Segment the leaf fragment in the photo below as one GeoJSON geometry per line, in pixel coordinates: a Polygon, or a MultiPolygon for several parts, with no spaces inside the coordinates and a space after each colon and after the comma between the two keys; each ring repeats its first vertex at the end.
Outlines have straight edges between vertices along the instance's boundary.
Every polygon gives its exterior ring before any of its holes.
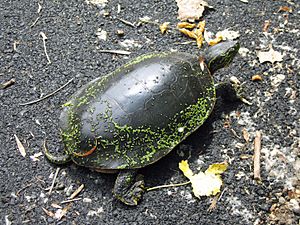
{"type": "Polygon", "coordinates": [[[246,142],[247,143],[249,143],[250,137],[249,133],[248,132],[244,127],[242,130],[242,134],[244,139],[246,142]]]}
{"type": "Polygon", "coordinates": [[[259,51],[257,54],[257,55],[259,59],[260,63],[269,62],[273,63],[272,64],[276,62],[281,62],[283,59],[283,54],[282,54],[279,52],[274,50],[271,44],[269,47],[269,51],[259,51]]]}
{"type": "Polygon", "coordinates": [[[279,10],[277,11],[280,12],[287,12],[292,13],[293,11],[293,9],[287,6],[280,6],[279,10]]]}
{"type": "Polygon", "coordinates": [[[192,29],[196,27],[196,24],[187,22],[181,22],[177,24],[177,28],[181,28],[192,29]]]}
{"type": "Polygon", "coordinates": [[[180,32],[191,38],[196,39],[197,39],[197,38],[196,34],[192,31],[189,30],[185,28],[182,28],[178,30],[180,31],[180,32]]]}
{"type": "Polygon", "coordinates": [[[193,174],[193,173],[189,167],[188,162],[187,160],[184,160],[179,163],[179,167],[186,177],[191,181],[193,189],[193,192],[196,197],[200,198],[200,196],[208,196],[215,195],[220,192],[220,186],[221,188],[223,182],[222,181],[220,174],[224,172],[227,168],[228,166],[227,162],[213,164],[209,166],[209,167],[205,172],[201,172],[201,171],[197,174],[193,174]]]}
{"type": "Polygon", "coordinates": [[[16,140],[17,146],[19,150],[19,151],[24,158],[26,155],[26,151],[23,145],[15,133],[14,135],[16,140]]]}
{"type": "Polygon", "coordinates": [[[212,6],[208,5],[208,3],[206,1],[202,0],[176,0],[178,8],[178,19],[182,21],[187,21],[185,20],[193,21],[197,20],[201,18],[205,8],[213,8],[212,6]]]}
{"type": "Polygon", "coordinates": [[[164,34],[166,33],[169,27],[170,22],[165,22],[159,26],[161,33],[164,34]]]}

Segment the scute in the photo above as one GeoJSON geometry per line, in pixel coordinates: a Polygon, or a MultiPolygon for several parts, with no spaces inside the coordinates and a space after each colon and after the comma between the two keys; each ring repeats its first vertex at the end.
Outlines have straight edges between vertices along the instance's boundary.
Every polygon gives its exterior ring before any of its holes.
{"type": "Polygon", "coordinates": [[[203,124],[212,110],[216,99],[213,79],[205,66],[203,72],[197,57],[183,53],[162,53],[142,56],[127,64],[108,75],[94,80],[75,93],[61,115],[61,130],[67,153],[71,155],[74,162],[83,166],[100,169],[122,169],[143,167],[156,161],[167,154],[178,144],[203,124]],[[79,156],[93,148],[97,144],[96,150],[90,154],[83,157],[79,156]]]}

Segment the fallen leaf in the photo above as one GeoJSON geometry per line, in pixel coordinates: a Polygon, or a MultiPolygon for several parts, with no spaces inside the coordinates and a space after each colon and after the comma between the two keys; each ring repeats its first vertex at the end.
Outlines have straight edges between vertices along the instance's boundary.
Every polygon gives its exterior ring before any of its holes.
{"type": "Polygon", "coordinates": [[[101,40],[106,41],[107,39],[107,32],[104,30],[100,28],[99,27],[96,33],[96,35],[100,41],[101,40]]]}
{"type": "Polygon", "coordinates": [[[164,34],[167,32],[169,24],[171,23],[169,22],[165,22],[159,26],[161,33],[164,34]]]}
{"type": "Polygon", "coordinates": [[[283,56],[280,52],[274,51],[273,47],[272,46],[271,44],[269,47],[269,51],[263,52],[265,51],[259,51],[257,54],[257,55],[259,59],[260,63],[269,62],[273,63],[277,62],[281,62],[283,60],[283,56]]]}
{"type": "Polygon", "coordinates": [[[207,2],[203,0],[176,0],[178,8],[178,19],[182,21],[187,21],[185,20],[193,21],[197,20],[201,18],[203,13],[205,9],[205,7],[211,8],[213,7],[209,6],[207,2]]]}
{"type": "Polygon", "coordinates": [[[217,44],[223,40],[222,36],[218,36],[220,37],[216,37],[215,39],[209,40],[208,43],[207,41],[208,45],[213,46],[217,44]]]}
{"type": "Polygon", "coordinates": [[[196,27],[196,24],[187,22],[181,22],[177,24],[177,28],[181,28],[192,29],[196,27]]]}
{"type": "Polygon", "coordinates": [[[227,168],[228,166],[227,162],[219,163],[210,165],[208,169],[204,172],[200,172],[197,174],[193,174],[193,173],[189,167],[188,162],[187,160],[184,160],[179,163],[179,167],[180,169],[184,174],[191,182],[193,188],[193,192],[196,197],[200,198],[200,196],[208,196],[215,195],[220,192],[220,186],[221,188],[223,182],[222,181],[220,174],[224,172],[227,168]]]}
{"type": "Polygon", "coordinates": [[[179,29],[180,32],[191,38],[196,39],[197,39],[197,37],[195,33],[194,32],[184,28],[179,29]]]}
{"type": "Polygon", "coordinates": [[[16,134],[14,134],[16,141],[19,151],[24,158],[26,156],[26,152],[24,147],[20,140],[19,139],[16,134]]]}

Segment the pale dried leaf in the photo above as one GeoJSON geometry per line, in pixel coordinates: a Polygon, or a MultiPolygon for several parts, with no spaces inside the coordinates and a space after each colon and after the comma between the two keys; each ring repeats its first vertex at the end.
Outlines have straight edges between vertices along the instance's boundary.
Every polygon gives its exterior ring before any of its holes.
{"type": "Polygon", "coordinates": [[[26,152],[24,147],[20,140],[19,139],[15,133],[14,135],[16,140],[17,146],[19,150],[19,151],[24,158],[26,156],[26,152]]]}
{"type": "Polygon", "coordinates": [[[206,7],[212,8],[213,7],[209,6],[207,2],[203,0],[176,0],[178,8],[178,19],[182,21],[189,20],[193,21],[196,20],[197,20],[202,17],[202,15],[206,7]]]}
{"type": "Polygon", "coordinates": [[[106,41],[107,39],[107,32],[104,30],[100,28],[99,28],[96,33],[97,36],[99,40],[101,40],[106,41]]]}
{"type": "Polygon", "coordinates": [[[33,154],[35,155],[30,156],[30,159],[33,161],[39,161],[39,157],[43,155],[43,153],[41,152],[37,153],[33,154]]]}
{"type": "Polygon", "coordinates": [[[68,204],[65,208],[61,209],[58,209],[55,213],[54,218],[58,219],[56,220],[61,220],[63,216],[65,216],[67,212],[71,205],[72,204],[68,204]]]}
{"type": "Polygon", "coordinates": [[[283,54],[282,54],[279,52],[274,50],[270,44],[270,48],[269,51],[263,52],[265,51],[259,51],[257,54],[257,55],[259,59],[260,63],[269,62],[273,63],[277,62],[281,62],[283,59],[283,54]]]}
{"type": "Polygon", "coordinates": [[[217,37],[222,37],[222,40],[234,40],[238,38],[239,36],[240,38],[240,35],[238,31],[228,30],[230,29],[225,29],[225,30],[217,32],[216,37],[219,38],[217,37]]]}

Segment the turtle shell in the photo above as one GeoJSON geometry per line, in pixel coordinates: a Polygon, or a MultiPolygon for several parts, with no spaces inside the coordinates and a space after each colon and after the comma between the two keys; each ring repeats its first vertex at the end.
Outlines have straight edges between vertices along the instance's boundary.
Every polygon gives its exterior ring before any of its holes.
{"type": "Polygon", "coordinates": [[[178,53],[160,53],[143,55],[116,70],[108,75],[93,80],[74,94],[70,101],[65,104],[60,119],[61,133],[66,153],[72,156],[74,162],[82,166],[98,169],[119,169],[140,168],[153,163],[169,153],[172,149],[203,124],[211,112],[215,103],[216,97],[213,79],[206,65],[200,64],[199,58],[189,54],[176,52],[178,53]]]}

